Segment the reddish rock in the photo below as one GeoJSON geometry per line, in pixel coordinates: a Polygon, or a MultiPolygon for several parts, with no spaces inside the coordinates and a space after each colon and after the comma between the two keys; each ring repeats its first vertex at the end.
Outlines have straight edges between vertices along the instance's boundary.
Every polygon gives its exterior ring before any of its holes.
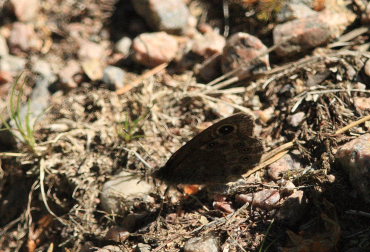
{"type": "Polygon", "coordinates": [[[289,116],[288,117],[287,119],[289,124],[294,127],[297,127],[301,124],[304,119],[306,114],[303,112],[298,112],[294,114],[289,116]]]}
{"type": "Polygon", "coordinates": [[[15,16],[16,16],[18,20],[23,22],[30,21],[36,18],[37,15],[39,11],[40,5],[40,4],[39,0],[10,0],[11,7],[13,8],[15,16]]]}
{"type": "Polygon", "coordinates": [[[367,77],[370,77],[370,60],[367,60],[364,66],[364,70],[363,68],[365,74],[366,74],[367,77]]]}
{"type": "Polygon", "coordinates": [[[340,7],[340,10],[335,9],[326,9],[323,11],[314,15],[284,23],[276,26],[273,32],[274,45],[283,42],[276,50],[276,53],[282,56],[287,56],[296,54],[304,51],[327,43],[332,39],[337,37],[344,31],[346,27],[354,21],[355,15],[346,9],[340,7]]]}
{"type": "Polygon", "coordinates": [[[169,62],[174,59],[178,51],[178,44],[177,40],[173,37],[164,32],[158,32],[156,33],[144,33],[134,39],[132,47],[134,51],[134,59],[138,62],[149,67],[154,67],[163,63],[169,62]]]}
{"type": "Polygon", "coordinates": [[[288,154],[287,154],[277,161],[269,165],[268,168],[267,172],[270,177],[274,180],[279,180],[285,172],[289,171],[290,170],[299,169],[301,164],[292,159],[292,157],[288,154]]]}
{"type": "Polygon", "coordinates": [[[330,29],[327,23],[318,18],[318,15],[314,15],[309,17],[295,20],[282,24],[276,26],[273,33],[274,44],[278,44],[286,40],[286,41],[276,48],[276,53],[282,56],[293,55],[326,43],[331,39],[330,33],[330,29]]]}
{"type": "Polygon", "coordinates": [[[77,61],[71,60],[67,62],[65,67],[61,70],[59,71],[58,75],[60,79],[60,82],[62,86],[62,88],[66,89],[70,89],[75,88],[77,87],[77,83],[76,83],[74,78],[77,74],[82,72],[81,66],[80,65],[77,61]]]}
{"type": "Polygon", "coordinates": [[[10,35],[9,40],[8,40],[11,51],[14,52],[18,49],[22,50],[22,51],[26,52],[30,50],[40,50],[42,46],[42,42],[37,36],[35,32],[32,24],[26,24],[18,22],[17,22],[13,24],[10,35]]]}
{"type": "Polygon", "coordinates": [[[105,56],[105,51],[102,45],[86,40],[80,40],[78,41],[79,47],[78,56],[80,60],[95,59],[103,59],[105,56]]]}
{"type": "Polygon", "coordinates": [[[1,71],[0,69],[0,84],[2,87],[4,83],[5,84],[13,81],[13,77],[11,73],[6,71],[1,71]]]}
{"type": "Polygon", "coordinates": [[[257,57],[262,53],[264,53],[268,48],[257,38],[249,34],[240,32],[233,35],[228,39],[223,51],[222,60],[222,69],[224,73],[226,73],[242,66],[246,66],[246,69],[252,69],[247,71],[246,75],[249,75],[253,73],[252,68],[258,68],[267,69],[270,67],[269,62],[268,55],[263,56],[250,66],[249,64],[257,57]]]}
{"type": "Polygon", "coordinates": [[[265,189],[263,190],[255,193],[245,194],[241,194],[236,196],[236,199],[244,203],[251,203],[253,206],[269,210],[276,208],[279,206],[280,194],[278,190],[272,189],[265,189]]]}
{"type": "Polygon", "coordinates": [[[137,13],[143,17],[149,26],[156,30],[160,31],[173,32],[180,32],[186,29],[188,23],[191,16],[189,11],[186,5],[183,0],[168,0],[164,1],[160,0],[136,0],[132,2],[137,13]]]}
{"type": "Polygon", "coordinates": [[[336,159],[339,163],[349,175],[349,179],[352,185],[363,198],[366,202],[370,203],[370,185],[369,181],[370,173],[370,134],[365,134],[341,146],[338,150],[336,154],[336,159]]]}
{"type": "Polygon", "coordinates": [[[193,52],[206,58],[208,58],[213,55],[217,54],[221,54],[225,45],[226,41],[224,37],[220,35],[217,31],[213,30],[207,32],[203,35],[198,34],[194,40],[194,42],[192,46],[192,50],[193,52]]]}
{"type": "Polygon", "coordinates": [[[370,111],[370,98],[366,97],[354,97],[354,103],[357,108],[364,111],[370,111]]]}
{"type": "Polygon", "coordinates": [[[233,209],[231,201],[227,200],[227,197],[223,195],[215,195],[214,198],[213,207],[227,213],[232,213],[236,210],[233,209]]]}
{"type": "Polygon", "coordinates": [[[108,231],[105,236],[105,239],[113,241],[118,242],[118,243],[123,242],[128,238],[130,234],[125,228],[117,226],[112,226],[108,231]]]}

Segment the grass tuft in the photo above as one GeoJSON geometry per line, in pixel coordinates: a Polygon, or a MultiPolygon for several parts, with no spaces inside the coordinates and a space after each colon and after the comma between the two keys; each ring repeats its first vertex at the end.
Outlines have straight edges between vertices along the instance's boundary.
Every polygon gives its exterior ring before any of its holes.
{"type": "Polygon", "coordinates": [[[21,112],[22,104],[22,98],[24,94],[24,89],[26,81],[24,75],[25,74],[21,74],[14,83],[12,87],[7,107],[6,118],[0,114],[0,119],[5,128],[1,129],[0,130],[7,130],[13,134],[16,138],[35,154],[37,153],[36,149],[37,145],[35,135],[34,127],[38,117],[34,119],[30,110],[30,106],[31,102],[28,100],[27,109],[25,115],[21,112]]]}

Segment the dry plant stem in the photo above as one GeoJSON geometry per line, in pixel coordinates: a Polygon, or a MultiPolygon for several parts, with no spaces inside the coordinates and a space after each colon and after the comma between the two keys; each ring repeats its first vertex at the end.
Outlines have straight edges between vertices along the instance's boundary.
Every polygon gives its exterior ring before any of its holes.
{"type": "Polygon", "coordinates": [[[141,75],[140,77],[128,84],[124,87],[116,91],[117,94],[120,95],[126,93],[138,85],[144,80],[158,73],[167,67],[169,65],[166,63],[164,63],[160,65],[155,67],[141,75]]]}
{"type": "Polygon", "coordinates": [[[236,104],[232,103],[216,98],[200,93],[191,93],[193,94],[189,94],[189,96],[197,96],[202,98],[207,99],[214,102],[221,102],[229,105],[241,111],[246,113],[250,113],[250,109],[247,108],[236,104]]]}
{"type": "Polygon", "coordinates": [[[327,46],[328,48],[332,48],[336,47],[341,46],[345,43],[363,34],[368,32],[369,30],[369,28],[365,27],[360,27],[345,34],[338,38],[338,40],[332,43],[327,46]]]}
{"type": "Polygon", "coordinates": [[[0,158],[13,157],[17,157],[26,156],[26,154],[22,153],[17,153],[3,152],[4,153],[0,153],[0,158]]]}
{"type": "Polygon", "coordinates": [[[349,210],[344,212],[347,214],[349,214],[361,216],[365,217],[370,218],[370,213],[365,212],[356,210],[349,210]]]}
{"type": "Polygon", "coordinates": [[[364,117],[354,122],[353,122],[346,126],[340,129],[335,132],[335,135],[338,135],[343,133],[356,126],[369,120],[370,120],[370,115],[368,115],[364,117]]]}
{"type": "Polygon", "coordinates": [[[46,208],[50,214],[56,218],[59,222],[65,225],[67,225],[67,223],[62,219],[55,214],[50,208],[47,202],[47,198],[46,196],[44,184],[45,174],[45,166],[44,161],[42,158],[40,161],[40,186],[42,198],[46,208]]]}
{"type": "Polygon", "coordinates": [[[250,176],[252,174],[262,169],[268,165],[278,160],[288,153],[290,148],[294,146],[294,142],[288,142],[267,153],[263,155],[261,159],[261,163],[257,166],[243,175],[244,178],[246,178],[250,176]]]}

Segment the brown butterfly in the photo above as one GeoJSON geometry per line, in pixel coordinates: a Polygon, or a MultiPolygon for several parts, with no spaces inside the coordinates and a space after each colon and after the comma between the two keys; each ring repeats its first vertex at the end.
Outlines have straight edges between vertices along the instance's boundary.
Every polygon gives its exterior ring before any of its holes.
{"type": "Polygon", "coordinates": [[[260,140],[253,136],[254,122],[251,115],[243,113],[238,113],[222,120],[209,127],[196,136],[174,153],[164,166],[153,173],[154,177],[162,180],[170,184],[216,184],[229,182],[237,179],[249,169],[258,164],[263,152],[263,146],[260,140]]]}

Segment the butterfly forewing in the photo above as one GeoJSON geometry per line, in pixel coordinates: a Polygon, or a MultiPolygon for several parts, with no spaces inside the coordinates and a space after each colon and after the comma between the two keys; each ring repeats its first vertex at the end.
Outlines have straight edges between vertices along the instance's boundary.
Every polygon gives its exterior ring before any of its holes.
{"type": "Polygon", "coordinates": [[[228,182],[234,178],[239,176],[258,163],[263,152],[263,147],[261,142],[257,139],[253,137],[254,122],[251,116],[243,113],[239,113],[218,122],[208,128],[196,136],[172,155],[165,166],[155,172],[154,176],[158,178],[174,184],[204,184],[223,183],[228,182]]]}

